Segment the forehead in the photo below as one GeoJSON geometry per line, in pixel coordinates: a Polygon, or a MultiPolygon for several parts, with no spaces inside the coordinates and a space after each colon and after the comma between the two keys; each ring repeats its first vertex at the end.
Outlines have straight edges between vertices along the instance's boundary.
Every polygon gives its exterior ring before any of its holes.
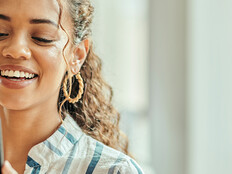
{"type": "Polygon", "coordinates": [[[57,21],[59,17],[59,5],[57,1],[58,0],[0,0],[0,13],[11,17],[14,21],[14,18],[20,19],[22,18],[24,19],[29,18],[27,19],[34,18],[49,18],[57,21]]]}

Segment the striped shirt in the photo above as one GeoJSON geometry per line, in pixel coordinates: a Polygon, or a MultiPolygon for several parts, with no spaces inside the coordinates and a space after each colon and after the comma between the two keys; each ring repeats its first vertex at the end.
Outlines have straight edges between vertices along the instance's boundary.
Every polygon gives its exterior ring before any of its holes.
{"type": "Polygon", "coordinates": [[[53,133],[48,139],[34,146],[29,152],[24,174],[91,174],[143,174],[142,170],[134,160],[120,152],[111,148],[96,140],[82,132],[81,128],[76,123],[71,116],[67,115],[63,123],[58,130],[53,133]]]}

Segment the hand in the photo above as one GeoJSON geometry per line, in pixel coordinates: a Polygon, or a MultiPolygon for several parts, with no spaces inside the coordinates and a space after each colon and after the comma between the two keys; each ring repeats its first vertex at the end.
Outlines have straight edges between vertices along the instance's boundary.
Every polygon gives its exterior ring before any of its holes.
{"type": "Polygon", "coordinates": [[[2,174],[18,174],[8,161],[5,161],[2,167],[2,174]]]}

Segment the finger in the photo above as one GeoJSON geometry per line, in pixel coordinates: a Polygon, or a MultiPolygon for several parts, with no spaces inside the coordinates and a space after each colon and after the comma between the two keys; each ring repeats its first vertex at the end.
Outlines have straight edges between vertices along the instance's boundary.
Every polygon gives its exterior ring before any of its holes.
{"type": "Polygon", "coordinates": [[[10,161],[5,161],[3,165],[2,171],[3,169],[3,174],[18,174],[13,168],[9,162],[10,161]]]}
{"type": "Polygon", "coordinates": [[[13,168],[9,162],[7,161],[5,161],[3,165],[2,170],[3,174],[18,174],[13,168]]]}

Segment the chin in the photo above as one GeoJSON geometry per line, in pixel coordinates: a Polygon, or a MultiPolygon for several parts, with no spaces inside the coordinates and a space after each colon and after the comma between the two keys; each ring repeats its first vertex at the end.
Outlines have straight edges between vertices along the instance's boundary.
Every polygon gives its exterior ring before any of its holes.
{"type": "Polygon", "coordinates": [[[18,99],[16,98],[12,99],[8,98],[4,100],[1,97],[0,100],[0,105],[4,108],[10,110],[24,110],[30,107],[30,104],[23,99],[22,98],[18,99]]]}
{"type": "Polygon", "coordinates": [[[24,110],[28,109],[30,107],[25,107],[25,104],[24,106],[20,105],[5,104],[1,104],[1,105],[4,109],[17,111],[24,110]]]}

